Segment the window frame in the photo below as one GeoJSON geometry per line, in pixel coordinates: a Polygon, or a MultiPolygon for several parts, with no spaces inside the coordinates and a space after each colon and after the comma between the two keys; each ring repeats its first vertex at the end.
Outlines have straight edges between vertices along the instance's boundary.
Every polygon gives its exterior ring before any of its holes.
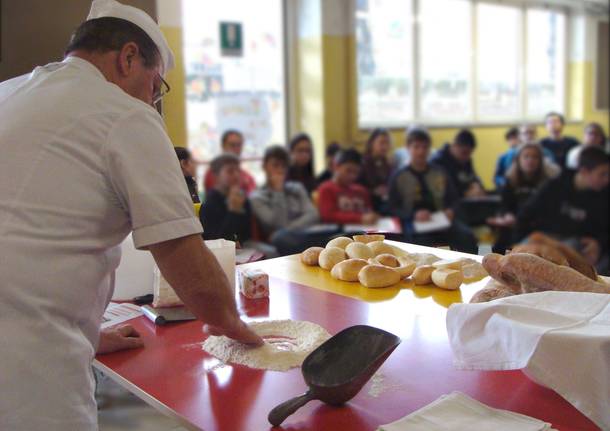
{"type": "MultiPolygon", "coordinates": [[[[354,49],[352,67],[355,72],[355,78],[356,122],[358,130],[369,130],[376,127],[382,127],[390,129],[401,129],[410,124],[423,124],[435,128],[474,127],[490,127],[511,125],[517,123],[538,122],[539,119],[527,115],[527,48],[528,44],[527,23],[527,13],[528,9],[551,11],[562,14],[564,18],[563,27],[564,34],[562,71],[563,81],[560,85],[562,92],[562,106],[551,109],[567,112],[570,89],[569,49],[571,33],[570,22],[571,15],[568,8],[557,5],[551,5],[541,2],[526,2],[522,0],[469,0],[471,19],[471,59],[470,76],[471,82],[469,95],[472,106],[472,113],[470,119],[466,121],[456,121],[448,119],[441,119],[434,121],[422,119],[421,114],[421,103],[420,86],[421,82],[420,63],[421,34],[420,23],[420,3],[426,0],[412,0],[412,55],[413,73],[411,77],[413,84],[412,110],[413,118],[401,121],[370,122],[360,118],[358,107],[359,92],[357,63],[358,59],[357,44],[353,43],[354,49]],[[520,13],[519,68],[519,114],[513,118],[491,119],[480,118],[478,99],[477,34],[478,4],[484,4],[506,6],[518,9],[520,13]]],[[[356,7],[351,7],[351,15],[352,25],[355,26],[356,14],[356,7]]]]}

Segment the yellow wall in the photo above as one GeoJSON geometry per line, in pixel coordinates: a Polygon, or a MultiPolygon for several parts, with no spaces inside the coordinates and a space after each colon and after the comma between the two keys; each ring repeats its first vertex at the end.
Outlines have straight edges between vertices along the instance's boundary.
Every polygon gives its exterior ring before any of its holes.
{"type": "Polygon", "coordinates": [[[179,27],[172,27],[162,26],[161,29],[165,36],[175,56],[175,68],[167,74],[166,79],[172,90],[163,98],[163,112],[168,134],[174,146],[187,146],[186,112],[185,95],[185,76],[183,60],[182,39],[182,29],[179,27]]]}

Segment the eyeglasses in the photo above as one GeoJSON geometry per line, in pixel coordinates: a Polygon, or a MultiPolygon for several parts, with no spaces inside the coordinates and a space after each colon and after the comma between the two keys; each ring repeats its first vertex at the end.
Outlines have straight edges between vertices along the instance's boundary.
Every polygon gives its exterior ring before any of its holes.
{"type": "Polygon", "coordinates": [[[170,88],[169,84],[165,81],[161,75],[162,74],[158,74],[158,78],[160,79],[161,83],[158,90],[157,90],[153,96],[153,104],[157,104],[162,98],[170,92],[170,88]]]}

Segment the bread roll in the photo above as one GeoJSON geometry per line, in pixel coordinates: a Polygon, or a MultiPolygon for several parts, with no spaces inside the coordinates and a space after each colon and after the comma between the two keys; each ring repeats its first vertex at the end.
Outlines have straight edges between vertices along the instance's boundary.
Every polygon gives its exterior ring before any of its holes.
{"type": "Polygon", "coordinates": [[[463,276],[461,270],[455,270],[447,268],[442,268],[440,269],[436,269],[431,273],[432,282],[438,287],[449,290],[455,290],[459,288],[463,281],[463,276]]]}
{"type": "Polygon", "coordinates": [[[301,253],[300,259],[302,263],[311,266],[318,266],[319,262],[319,256],[322,250],[325,250],[321,247],[310,247],[301,253]]]}
{"type": "Polygon", "coordinates": [[[358,275],[358,278],[361,284],[369,288],[379,288],[391,286],[399,282],[400,278],[398,271],[389,267],[378,265],[367,265],[362,268],[358,275]]]}
{"type": "Polygon", "coordinates": [[[456,258],[458,259],[454,259],[440,260],[433,263],[431,265],[438,269],[445,268],[449,269],[460,270],[465,263],[466,263],[466,259],[464,258],[456,258]]]}
{"type": "Polygon", "coordinates": [[[338,247],[327,247],[320,252],[319,259],[319,264],[323,269],[330,270],[338,263],[346,259],[346,256],[344,250],[338,247]]]}
{"type": "Polygon", "coordinates": [[[395,256],[391,254],[384,253],[376,256],[374,259],[378,264],[394,268],[398,267],[400,265],[398,260],[395,256]]]}
{"type": "Polygon", "coordinates": [[[510,252],[505,254],[524,253],[530,253],[536,255],[553,263],[558,265],[565,266],[570,266],[568,261],[564,254],[555,248],[545,244],[539,243],[531,243],[529,244],[521,244],[514,246],[510,252]]]}
{"type": "Polygon", "coordinates": [[[345,249],[347,245],[353,242],[352,238],[346,237],[338,237],[333,239],[326,244],[326,248],[335,247],[342,248],[340,249],[345,249]]]}
{"type": "Polygon", "coordinates": [[[515,293],[510,290],[500,283],[492,279],[485,287],[474,294],[469,303],[478,303],[487,302],[496,299],[515,295],[515,293]]]}
{"type": "Polygon", "coordinates": [[[348,257],[354,259],[368,259],[374,256],[370,248],[366,244],[359,242],[353,242],[348,244],[345,250],[348,257]]]}
{"type": "Polygon", "coordinates": [[[416,268],[416,263],[409,258],[403,257],[398,257],[399,267],[395,268],[400,274],[401,278],[405,278],[411,275],[416,268]]]}
{"type": "Polygon", "coordinates": [[[354,241],[367,244],[368,243],[376,241],[383,241],[385,238],[385,236],[380,234],[367,234],[365,235],[354,235],[353,237],[354,241]]]}
{"type": "Polygon", "coordinates": [[[344,281],[352,282],[359,281],[358,275],[360,271],[364,266],[368,265],[367,261],[363,259],[347,259],[335,264],[331,271],[331,276],[336,279],[344,281]]]}
{"type": "Polygon", "coordinates": [[[425,285],[432,284],[432,280],[431,276],[432,272],[437,268],[431,265],[423,265],[416,268],[412,274],[412,279],[416,285],[425,285]]]}
{"type": "Polygon", "coordinates": [[[395,254],[394,249],[393,247],[387,244],[382,241],[375,241],[368,243],[368,246],[371,250],[374,256],[377,256],[381,254],[389,254],[393,255],[395,254]]]}

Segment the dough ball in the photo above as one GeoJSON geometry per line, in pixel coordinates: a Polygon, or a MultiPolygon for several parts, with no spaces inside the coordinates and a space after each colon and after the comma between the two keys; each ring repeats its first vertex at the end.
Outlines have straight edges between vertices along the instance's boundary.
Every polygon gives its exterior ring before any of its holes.
{"type": "Polygon", "coordinates": [[[352,238],[346,237],[338,237],[333,239],[327,243],[326,248],[335,247],[342,248],[340,249],[345,249],[347,245],[353,242],[352,238]]]}
{"type": "Polygon", "coordinates": [[[394,255],[395,253],[394,248],[391,246],[387,244],[382,241],[374,241],[369,243],[368,244],[369,249],[370,248],[373,253],[374,256],[377,256],[381,254],[387,254],[394,255]]]}
{"type": "Polygon", "coordinates": [[[385,236],[380,234],[366,234],[364,235],[354,235],[353,237],[354,241],[367,244],[368,243],[376,241],[383,241],[385,238],[385,236]]]}
{"type": "Polygon", "coordinates": [[[358,275],[360,271],[364,266],[368,265],[367,261],[363,259],[347,259],[335,264],[331,271],[331,276],[336,279],[344,281],[352,282],[359,281],[358,275]]]}
{"type": "Polygon", "coordinates": [[[307,265],[312,266],[318,266],[319,262],[319,257],[320,253],[324,250],[322,247],[310,247],[301,253],[300,258],[301,262],[307,265]]]}
{"type": "Polygon", "coordinates": [[[400,274],[394,269],[386,266],[378,265],[367,265],[362,268],[358,275],[358,278],[361,284],[369,288],[381,288],[391,286],[398,283],[400,280],[400,274]]]}
{"type": "Polygon", "coordinates": [[[348,244],[345,250],[346,253],[349,258],[358,259],[368,259],[373,257],[373,253],[369,247],[365,244],[361,242],[353,242],[348,244]]]}
{"type": "Polygon", "coordinates": [[[382,265],[394,268],[398,267],[399,265],[398,259],[393,255],[391,254],[384,253],[376,256],[375,259],[380,265],[382,265]]]}
{"type": "Polygon", "coordinates": [[[319,264],[323,269],[330,270],[338,263],[346,259],[346,256],[344,250],[338,247],[327,247],[320,252],[319,259],[319,264]]]}

